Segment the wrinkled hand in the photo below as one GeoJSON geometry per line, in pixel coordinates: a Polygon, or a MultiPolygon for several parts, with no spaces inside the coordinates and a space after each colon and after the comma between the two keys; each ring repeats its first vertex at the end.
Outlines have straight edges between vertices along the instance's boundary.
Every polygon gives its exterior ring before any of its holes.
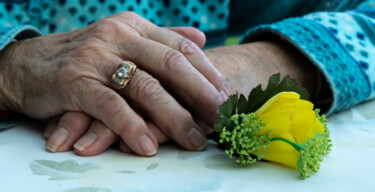
{"type": "MultiPolygon", "coordinates": [[[[206,49],[205,53],[209,59],[222,74],[225,80],[226,87],[228,87],[231,94],[238,92],[248,95],[251,90],[260,83],[265,87],[270,76],[279,72],[283,76],[289,75],[294,78],[308,88],[311,93],[315,92],[316,70],[308,60],[297,51],[285,43],[277,42],[256,42],[247,44],[230,46],[225,46],[207,50],[206,49]]],[[[105,127],[98,127],[94,130],[97,134],[102,136],[96,143],[86,150],[82,151],[75,149],[76,153],[82,155],[96,155],[104,151],[116,138],[116,134],[109,132],[105,127]]],[[[82,114],[66,113],[62,117],[51,120],[47,127],[45,132],[47,137],[54,132],[59,121],[66,121],[75,122],[73,126],[82,133],[86,131],[87,127],[83,122],[86,120],[82,114]]],[[[150,126],[159,143],[163,143],[169,139],[167,135],[157,129],[150,126]]],[[[123,142],[120,142],[120,150],[128,153],[133,151],[123,142]]],[[[71,149],[71,144],[67,150],[71,149]]],[[[80,137],[77,133],[76,138],[80,137]]]]}
{"type": "MultiPolygon", "coordinates": [[[[223,80],[220,74],[208,60],[198,46],[186,38],[170,30],[156,26],[132,12],[122,12],[111,17],[104,19],[84,28],[68,33],[57,33],[12,43],[0,52],[1,109],[6,109],[22,113],[35,118],[47,118],[60,115],[69,112],[74,113],[78,112],[82,115],[84,120],[79,122],[91,130],[103,129],[107,130],[107,135],[119,135],[121,139],[131,150],[140,155],[148,156],[155,154],[158,144],[157,139],[151,130],[156,129],[171,138],[188,150],[202,150],[206,144],[205,133],[192,118],[192,114],[164,89],[169,88],[197,116],[201,118],[209,125],[213,125],[218,115],[218,107],[226,97],[223,80]],[[138,70],[125,89],[114,91],[110,86],[110,79],[122,60],[130,60],[137,64],[138,70]]],[[[70,145],[73,140],[79,137],[71,135],[84,131],[74,130],[74,123],[62,118],[57,126],[55,142],[46,143],[50,151],[60,151],[70,145]]],[[[91,132],[86,137],[85,145],[79,146],[82,151],[104,135],[98,135],[91,132]]]]}
{"type": "Polygon", "coordinates": [[[312,96],[319,91],[315,89],[319,86],[315,83],[319,82],[317,79],[317,70],[311,62],[295,48],[288,43],[280,41],[263,41],[231,46],[219,47],[214,49],[206,50],[205,53],[209,59],[222,74],[224,78],[225,84],[231,94],[238,92],[248,95],[252,89],[261,84],[263,89],[266,87],[270,76],[280,73],[282,78],[288,75],[295,79],[306,88],[312,96]]]}

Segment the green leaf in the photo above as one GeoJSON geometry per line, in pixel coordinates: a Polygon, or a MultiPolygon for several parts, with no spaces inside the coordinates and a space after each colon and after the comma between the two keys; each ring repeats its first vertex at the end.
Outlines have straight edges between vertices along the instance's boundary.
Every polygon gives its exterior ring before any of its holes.
{"type": "Polygon", "coordinates": [[[236,108],[238,100],[238,93],[235,94],[230,96],[227,102],[226,102],[221,106],[219,110],[221,115],[225,115],[224,116],[229,118],[233,115],[232,114],[236,112],[236,108]]]}
{"type": "Polygon", "coordinates": [[[238,100],[238,95],[236,92],[236,94],[229,96],[228,100],[221,105],[219,109],[219,117],[215,124],[215,131],[220,132],[221,132],[222,128],[231,126],[231,122],[230,118],[232,115],[232,114],[236,113],[236,108],[238,100]]]}
{"type": "Polygon", "coordinates": [[[85,163],[80,165],[74,160],[70,160],[59,162],[48,160],[35,160],[30,163],[30,168],[33,172],[34,174],[39,175],[45,175],[50,176],[49,180],[63,180],[74,179],[79,178],[81,174],[87,171],[97,169],[99,168],[99,166],[92,163],[85,163]]]}
{"type": "MultiPolygon", "coordinates": [[[[215,124],[214,130],[220,134],[225,126],[227,130],[231,130],[232,124],[230,119],[232,115],[237,114],[245,113],[246,114],[254,112],[258,109],[267,101],[272,97],[277,94],[281,92],[287,91],[291,91],[295,92],[299,94],[301,98],[307,100],[309,96],[306,89],[302,88],[301,85],[294,80],[287,76],[280,82],[280,74],[277,74],[270,77],[267,88],[263,91],[260,84],[254,88],[250,93],[247,100],[244,95],[236,93],[236,94],[230,96],[228,100],[221,105],[219,109],[219,117],[215,124]]],[[[211,134],[209,137],[217,142],[218,140],[217,134],[211,134]]]]}
{"type": "Polygon", "coordinates": [[[215,127],[215,131],[220,133],[223,128],[226,127],[230,127],[231,125],[231,123],[230,118],[220,115],[219,119],[216,122],[215,127]]]}
{"type": "Polygon", "coordinates": [[[244,113],[248,113],[253,112],[260,108],[264,103],[277,94],[281,92],[290,91],[295,92],[299,94],[301,99],[308,100],[309,96],[306,89],[303,88],[299,83],[287,76],[280,82],[280,74],[277,74],[270,77],[267,88],[263,91],[261,88],[261,85],[259,85],[250,92],[248,99],[249,105],[246,112],[244,113]]]}
{"type": "Polygon", "coordinates": [[[239,99],[238,102],[237,109],[238,107],[237,113],[239,114],[244,113],[248,113],[248,110],[247,110],[249,106],[249,104],[247,100],[243,94],[241,94],[239,99]]]}

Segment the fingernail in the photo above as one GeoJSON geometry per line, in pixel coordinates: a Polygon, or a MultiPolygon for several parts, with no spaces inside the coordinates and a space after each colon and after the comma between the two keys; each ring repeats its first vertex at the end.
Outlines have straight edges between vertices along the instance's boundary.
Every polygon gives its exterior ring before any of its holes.
{"type": "Polygon", "coordinates": [[[63,127],[60,127],[54,132],[48,140],[46,144],[46,147],[49,151],[54,152],[58,151],[58,150],[63,144],[68,136],[69,133],[68,130],[63,127]]]}
{"type": "Polygon", "coordinates": [[[223,89],[220,93],[221,96],[224,102],[228,99],[228,97],[223,89]]]}
{"type": "Polygon", "coordinates": [[[140,137],[139,144],[141,148],[145,154],[146,156],[150,156],[155,154],[157,151],[155,146],[152,141],[147,135],[144,135],[140,137]]]}
{"type": "Polygon", "coordinates": [[[191,145],[197,150],[203,150],[206,146],[207,142],[205,137],[195,128],[192,128],[188,134],[187,138],[191,145]]]}
{"type": "Polygon", "coordinates": [[[83,151],[89,147],[95,142],[97,138],[97,134],[96,134],[92,132],[90,132],[90,133],[81,138],[74,144],[74,148],[75,148],[80,151],[83,151]]]}

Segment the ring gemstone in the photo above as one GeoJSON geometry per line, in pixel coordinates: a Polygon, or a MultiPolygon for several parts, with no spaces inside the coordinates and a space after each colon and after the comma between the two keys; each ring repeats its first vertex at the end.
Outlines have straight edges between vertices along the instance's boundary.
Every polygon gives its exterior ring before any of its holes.
{"type": "Polygon", "coordinates": [[[128,83],[134,74],[137,68],[137,66],[133,63],[130,61],[123,61],[119,66],[111,78],[111,83],[114,88],[119,90],[120,89],[124,88],[128,83]]]}
{"type": "Polygon", "coordinates": [[[117,70],[116,74],[118,78],[124,79],[128,77],[128,70],[126,68],[122,67],[121,67],[117,70]]]}

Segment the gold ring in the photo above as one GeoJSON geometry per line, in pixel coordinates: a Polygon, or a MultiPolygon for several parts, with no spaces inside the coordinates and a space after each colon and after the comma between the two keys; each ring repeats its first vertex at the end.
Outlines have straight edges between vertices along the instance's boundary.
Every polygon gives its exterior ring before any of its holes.
{"type": "Polygon", "coordinates": [[[112,76],[111,80],[111,84],[114,88],[119,89],[120,89],[124,88],[131,79],[135,72],[137,68],[137,67],[133,62],[129,61],[122,61],[115,73],[112,76]]]}

